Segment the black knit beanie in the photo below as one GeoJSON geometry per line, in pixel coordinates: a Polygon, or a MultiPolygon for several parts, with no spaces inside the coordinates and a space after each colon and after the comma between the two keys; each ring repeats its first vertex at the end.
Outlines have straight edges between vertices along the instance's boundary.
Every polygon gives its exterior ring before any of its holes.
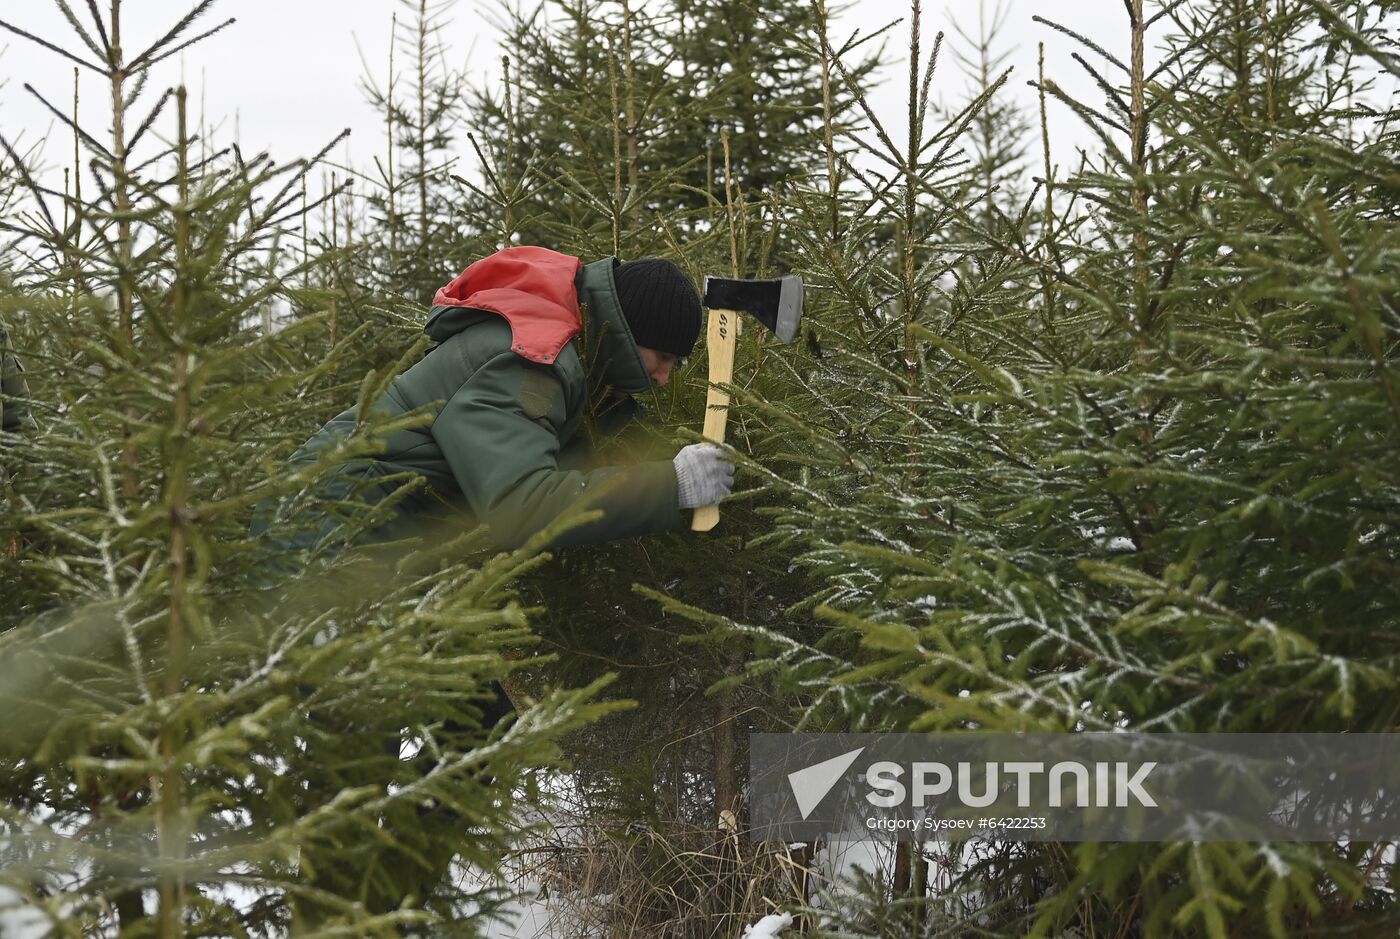
{"type": "Polygon", "coordinates": [[[614,268],[614,278],[623,313],[637,345],[683,357],[690,354],[701,329],[701,312],[699,296],[690,278],[673,262],[659,258],[644,258],[618,264],[614,268]]]}

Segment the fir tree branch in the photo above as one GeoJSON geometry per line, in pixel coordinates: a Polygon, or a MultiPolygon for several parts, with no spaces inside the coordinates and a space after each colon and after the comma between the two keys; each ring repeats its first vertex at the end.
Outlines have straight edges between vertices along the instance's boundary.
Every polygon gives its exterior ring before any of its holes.
{"type": "Polygon", "coordinates": [[[1317,13],[1330,29],[1338,33],[1352,45],[1370,58],[1394,77],[1400,78],[1400,56],[1386,51],[1378,47],[1348,23],[1336,10],[1328,0],[1302,0],[1317,13]]]}
{"type": "MultiPolygon", "coordinates": [[[[158,60],[149,60],[161,49],[179,37],[188,26],[204,14],[218,0],[201,0],[191,10],[178,20],[174,26],[142,52],[127,62],[128,72],[134,72],[158,60]]],[[[230,20],[215,28],[214,32],[234,21],[230,20]]]]}
{"type": "Polygon", "coordinates": [[[86,29],[75,15],[65,0],[53,0],[74,31],[83,42],[98,59],[105,61],[107,57],[107,50],[96,43],[86,29]]]}
{"type": "Polygon", "coordinates": [[[31,94],[63,124],[73,130],[92,151],[102,158],[110,161],[112,157],[111,153],[100,143],[93,138],[74,123],[71,117],[54,106],[30,84],[26,83],[22,87],[31,94]]]}
{"type": "Polygon", "coordinates": [[[102,60],[106,61],[110,51],[110,43],[102,17],[96,6],[96,0],[85,0],[93,21],[94,27],[103,50],[102,60]]]}
{"type": "Polygon", "coordinates": [[[1074,39],[1092,50],[1111,63],[1115,65],[1125,73],[1128,73],[1129,69],[1123,62],[1096,43],[1074,31],[1055,22],[1036,14],[1031,17],[1033,21],[1045,25],[1074,39]]]}
{"type": "Polygon", "coordinates": [[[85,60],[50,42],[17,27],[3,20],[0,20],[0,27],[27,39],[64,57],[77,64],[100,74],[107,74],[104,69],[85,60]]]}
{"type": "Polygon", "coordinates": [[[44,191],[33,177],[22,159],[5,135],[0,134],[0,147],[10,159],[20,177],[21,182],[33,196],[50,230],[55,232],[59,230],[44,198],[44,191]]]}
{"type": "Polygon", "coordinates": [[[174,90],[167,88],[151,109],[146,117],[138,127],[126,145],[126,152],[130,153],[141,138],[162,112],[166,104],[174,94],[174,90]]]}
{"type": "Polygon", "coordinates": [[[1146,28],[1149,29],[1156,24],[1157,21],[1167,16],[1174,16],[1177,9],[1191,0],[1159,0],[1161,7],[1156,13],[1146,18],[1146,28]]]}
{"type": "Polygon", "coordinates": [[[1088,72],[1110,103],[1127,119],[1131,119],[1131,110],[1114,88],[1107,83],[1104,79],[1077,51],[1070,55],[1084,70],[1088,72]]]}

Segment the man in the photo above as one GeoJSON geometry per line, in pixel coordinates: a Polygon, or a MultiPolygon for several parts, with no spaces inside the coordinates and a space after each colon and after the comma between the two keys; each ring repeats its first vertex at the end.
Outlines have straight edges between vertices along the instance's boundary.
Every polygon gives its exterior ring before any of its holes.
{"type": "MultiPolygon", "coordinates": [[[[428,407],[432,423],[390,434],[379,453],[338,466],[319,492],[321,504],[308,514],[293,501],[259,512],[254,531],[275,531],[279,547],[319,548],[343,537],[325,509],[349,513],[355,504],[381,505],[408,480],[419,484],[394,505],[389,518],[372,522],[369,540],[386,541],[484,522],[498,546],[513,548],[576,509],[601,509],[601,518],[565,530],[551,546],[584,544],[662,531],[680,525],[684,509],[720,502],[731,491],[734,470],[717,446],[685,446],[670,460],[588,470],[589,425],[607,435],[640,413],[633,396],[667,383],[673,368],[691,352],[701,328],[701,307],[694,285],[674,263],[660,259],[590,262],[540,247],[512,247],[475,262],[435,294],[425,331],[439,344],[397,378],[373,407],[388,417],[428,407]],[[311,524],[295,528],[307,514],[311,524]]],[[[455,846],[449,837],[434,842],[444,854],[392,866],[420,896],[444,875],[455,846]]],[[[351,432],[359,416],[353,407],[331,420],[293,456],[308,464],[351,432]]],[[[318,860],[317,886],[336,891],[355,888],[332,855],[318,860]]],[[[514,708],[498,685],[495,700],[482,702],[481,726],[489,729],[514,708]]],[[[419,827],[465,825],[455,813],[438,806],[419,820],[419,827]]],[[[373,909],[390,908],[403,897],[391,891],[368,901],[373,909]]],[[[396,739],[387,742],[386,752],[398,752],[396,739]]],[[[448,720],[445,732],[462,730],[448,720]]]]}
{"type": "MultiPolygon", "coordinates": [[[[487,525],[495,543],[513,549],[570,510],[600,508],[602,517],[568,530],[552,542],[557,547],[660,532],[680,525],[682,510],[721,501],[732,489],[733,469],[718,447],[702,444],[683,447],[672,460],[588,470],[580,468],[589,451],[587,421],[604,434],[614,431],[641,411],[632,397],[667,382],[674,366],[691,352],[701,327],[700,301],[691,280],[672,262],[653,258],[625,262],[610,257],[584,266],[577,258],[539,247],[510,247],[476,262],[436,293],[425,332],[439,344],[398,378],[374,407],[389,416],[428,406],[434,416],[430,425],[391,434],[379,455],[340,466],[331,494],[377,504],[410,478],[422,483],[396,506],[392,519],[376,526],[373,537],[388,539],[423,533],[427,523],[443,523],[461,506],[487,525]]],[[[330,421],[294,457],[309,462],[352,430],[358,417],[353,407],[330,421]]],[[[295,539],[308,548],[333,534],[335,522],[325,518],[295,539]]],[[[264,516],[254,527],[265,530],[272,522],[264,516]]]]}

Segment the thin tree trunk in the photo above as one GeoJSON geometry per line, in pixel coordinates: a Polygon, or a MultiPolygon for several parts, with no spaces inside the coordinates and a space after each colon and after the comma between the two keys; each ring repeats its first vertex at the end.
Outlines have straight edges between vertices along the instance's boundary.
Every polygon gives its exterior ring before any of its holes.
{"type": "Polygon", "coordinates": [[[83,219],[83,208],[81,182],[82,171],[79,124],[80,80],[80,69],[74,66],[73,75],[73,108],[72,113],[73,135],[73,164],[72,168],[73,188],[72,200],[73,212],[70,231],[71,231],[73,291],[71,297],[71,312],[76,315],[79,298],[87,292],[85,280],[78,256],[78,246],[81,242],[81,234],[83,219]]]}
{"type": "Polygon", "coordinates": [[[909,842],[899,841],[894,846],[893,868],[891,876],[891,895],[893,899],[906,897],[910,894],[911,876],[911,862],[912,846],[909,842]]]}
{"type": "Polygon", "coordinates": [[[427,0],[420,0],[417,66],[418,92],[418,122],[416,143],[418,163],[419,230],[418,235],[418,244],[415,249],[415,258],[420,266],[424,263],[429,236],[428,189],[428,152],[426,136],[428,120],[426,111],[427,51],[427,0]]]}
{"type": "Polygon", "coordinates": [[[1148,242],[1146,228],[1149,195],[1146,177],[1146,158],[1147,118],[1145,102],[1145,23],[1143,17],[1143,0],[1129,0],[1132,21],[1131,64],[1131,88],[1132,126],[1131,156],[1135,182],[1133,193],[1133,206],[1136,217],[1136,229],[1133,235],[1136,302],[1142,334],[1140,342],[1144,343],[1152,325],[1148,320],[1148,242]]]}
{"type": "Polygon", "coordinates": [[[397,36],[397,12],[392,18],[385,114],[386,126],[386,174],[389,238],[389,265],[388,269],[391,274],[397,270],[398,256],[398,233],[396,199],[396,186],[394,176],[394,153],[393,116],[394,86],[394,55],[397,36]]]}
{"type": "MultiPolygon", "coordinates": [[[[1058,247],[1055,235],[1054,192],[1054,170],[1051,154],[1044,63],[1044,42],[1039,44],[1038,65],[1038,87],[1040,122],[1041,126],[1045,201],[1041,235],[1042,255],[1046,264],[1050,264],[1050,259],[1044,255],[1053,255],[1057,263],[1059,259],[1058,247]]],[[[1057,281],[1042,267],[1037,272],[1041,287],[1045,327],[1053,336],[1056,321],[1057,281]]]]}
{"type": "Polygon", "coordinates": [[[610,95],[614,174],[611,218],[612,228],[612,252],[615,256],[621,254],[621,231],[623,196],[622,171],[622,141],[623,133],[621,125],[619,93],[616,64],[616,51],[610,33],[608,39],[608,68],[610,95]]]}
{"type": "MultiPolygon", "coordinates": [[[[506,166],[503,178],[508,186],[510,180],[514,179],[515,151],[515,142],[517,138],[516,118],[515,111],[517,99],[512,92],[510,58],[502,56],[504,94],[504,104],[507,130],[506,139],[506,166]]],[[[513,209],[515,200],[513,195],[505,199],[502,248],[510,247],[514,234],[514,216],[513,209]]]]}
{"type": "Polygon", "coordinates": [[[329,197],[331,208],[331,230],[332,276],[335,289],[330,295],[329,306],[329,346],[334,347],[337,342],[337,303],[341,282],[340,276],[338,203],[336,174],[332,172],[331,177],[331,186],[329,197]]]}
{"type": "MultiPolygon", "coordinates": [[[[125,134],[125,80],[127,76],[121,46],[121,0],[111,0],[110,46],[107,75],[110,83],[113,114],[112,137],[113,198],[118,215],[117,227],[116,276],[119,334],[128,347],[134,343],[134,307],[131,283],[132,269],[132,231],[130,218],[131,206],[125,134]]],[[[138,457],[128,428],[122,454],[122,484],[124,496],[130,500],[136,500],[138,493],[137,475],[138,457]]],[[[134,422],[136,415],[128,412],[128,419],[134,422]]]]}
{"type": "Polygon", "coordinates": [[[833,106],[831,84],[831,52],[828,41],[828,13],[825,0],[815,0],[815,8],[817,13],[820,48],[823,112],[823,137],[827,163],[828,191],[830,202],[830,221],[829,240],[833,245],[840,240],[840,217],[839,184],[833,126],[833,106]]]}
{"type": "Polygon", "coordinates": [[[918,385],[919,371],[914,332],[918,310],[916,285],[917,211],[918,173],[922,119],[919,90],[921,0],[911,0],[909,84],[908,93],[908,133],[905,166],[904,209],[902,223],[902,236],[899,240],[901,261],[902,312],[904,323],[904,352],[905,394],[913,396],[918,385]]]}
{"type": "MultiPolygon", "coordinates": [[[[170,333],[175,343],[173,367],[171,449],[165,468],[167,475],[167,510],[171,525],[169,561],[169,594],[164,691],[167,701],[173,704],[183,687],[189,640],[186,617],[190,514],[188,503],[189,431],[191,422],[190,347],[187,284],[190,277],[189,250],[189,182],[186,90],[182,85],[177,92],[178,119],[179,207],[176,211],[176,263],[170,333]]],[[[183,744],[184,728],[180,715],[168,716],[160,734],[164,767],[159,785],[158,836],[160,856],[167,869],[160,876],[159,934],[164,939],[182,936],[186,886],[180,866],[184,860],[186,838],[183,805],[184,778],[177,757],[183,744]]]]}
{"type": "Polygon", "coordinates": [[[638,205],[639,181],[638,158],[637,121],[635,110],[635,89],[631,34],[631,14],[628,0],[621,0],[623,15],[623,60],[625,84],[624,101],[626,125],[625,129],[627,177],[627,204],[630,208],[627,217],[628,223],[635,224],[638,205]]]}

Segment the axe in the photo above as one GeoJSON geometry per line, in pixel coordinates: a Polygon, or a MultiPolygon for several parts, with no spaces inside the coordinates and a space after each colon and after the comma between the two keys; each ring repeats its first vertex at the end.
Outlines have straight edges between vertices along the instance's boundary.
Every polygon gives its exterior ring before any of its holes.
{"type": "MultiPolygon", "coordinates": [[[[709,308],[707,332],[708,374],[709,385],[703,431],[703,438],[718,444],[724,444],[730,396],[719,385],[732,383],[735,350],[742,312],[752,315],[786,344],[796,335],[802,313],[803,285],[799,276],[790,275],[778,279],[756,280],[734,279],[705,276],[703,304],[709,308]]],[[[691,530],[708,532],[718,523],[719,513],[717,504],[695,508],[691,530]]]]}

